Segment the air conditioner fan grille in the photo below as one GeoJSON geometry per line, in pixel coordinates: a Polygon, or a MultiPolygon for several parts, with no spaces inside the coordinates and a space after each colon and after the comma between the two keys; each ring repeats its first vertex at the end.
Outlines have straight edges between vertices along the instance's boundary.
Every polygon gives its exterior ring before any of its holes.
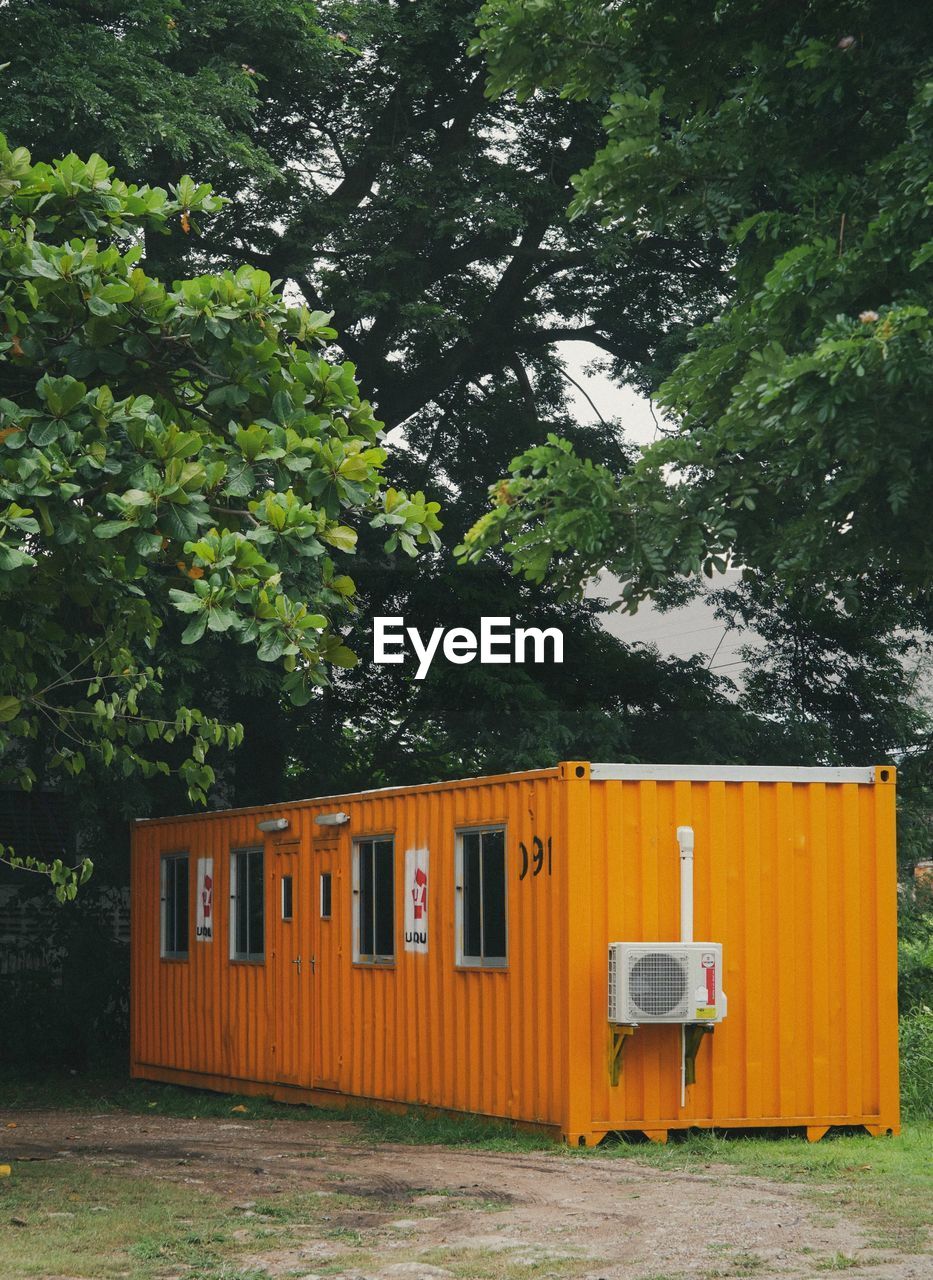
{"type": "Polygon", "coordinates": [[[629,977],[629,996],[633,1009],[644,1015],[660,1017],[672,1015],[683,1006],[687,990],[686,964],[670,953],[648,953],[636,958],[632,956],[629,977]]]}

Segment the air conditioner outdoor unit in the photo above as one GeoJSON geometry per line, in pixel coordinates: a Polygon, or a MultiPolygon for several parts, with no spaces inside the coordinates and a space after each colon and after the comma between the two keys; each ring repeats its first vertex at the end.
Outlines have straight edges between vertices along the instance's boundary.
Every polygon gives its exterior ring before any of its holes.
{"type": "Polygon", "coordinates": [[[685,1024],[694,1023],[710,1025],[721,1021],[726,1013],[726,1002],[722,990],[722,948],[720,944],[705,942],[657,943],[637,943],[615,942],[609,946],[609,1022],[621,1025],[635,1025],[649,1023],[685,1024]]]}

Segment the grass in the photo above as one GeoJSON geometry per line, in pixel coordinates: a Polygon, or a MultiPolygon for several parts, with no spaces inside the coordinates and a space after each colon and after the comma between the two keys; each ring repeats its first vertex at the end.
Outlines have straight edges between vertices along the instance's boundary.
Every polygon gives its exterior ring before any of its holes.
{"type": "Polygon", "coordinates": [[[236,1223],[217,1198],[193,1188],[161,1180],[126,1178],[113,1171],[101,1172],[83,1163],[63,1161],[52,1165],[17,1163],[14,1178],[5,1179],[0,1189],[0,1252],[5,1280],[26,1280],[39,1274],[90,1275],[104,1279],[126,1274],[128,1266],[135,1280],[164,1275],[166,1266],[179,1264],[205,1275],[220,1267],[236,1223]]]}
{"type": "Polygon", "coordinates": [[[599,1148],[600,1154],[666,1169],[700,1170],[721,1164],[751,1175],[804,1186],[820,1209],[829,1212],[838,1208],[868,1224],[874,1232],[873,1243],[880,1247],[894,1247],[911,1252],[923,1248],[929,1224],[929,1205],[933,1192],[933,1166],[929,1154],[933,1147],[933,1123],[922,1122],[907,1126],[899,1137],[875,1138],[860,1133],[831,1135],[812,1145],[800,1137],[725,1137],[709,1132],[692,1133],[665,1146],[615,1144],[599,1148]]]}
{"type": "MultiPolygon", "coordinates": [[[[6,1109],[42,1108],[206,1118],[315,1120],[353,1120],[347,1141],[364,1137],[374,1143],[428,1144],[500,1152],[552,1151],[574,1161],[608,1157],[671,1170],[705,1171],[722,1165],[748,1175],[798,1184],[808,1192],[817,1213],[858,1218],[870,1229],[872,1246],[912,1252],[924,1248],[933,1193],[933,1121],[909,1122],[899,1137],[874,1139],[862,1134],[833,1134],[812,1145],[800,1137],[766,1135],[727,1137],[706,1131],[672,1136],[666,1146],[615,1141],[594,1150],[560,1148],[547,1136],[481,1117],[440,1115],[416,1109],[402,1115],[367,1108],[338,1112],[109,1077],[44,1076],[28,1080],[6,1077],[3,1090],[6,1109]]],[[[164,1276],[167,1267],[184,1266],[187,1280],[253,1280],[249,1272],[230,1271],[234,1258],[248,1253],[249,1239],[285,1238],[298,1223],[319,1222],[320,1235],[359,1247],[363,1236],[327,1218],[335,1209],[352,1209],[356,1198],[342,1195],[298,1202],[286,1196],[258,1206],[249,1221],[231,1214],[211,1193],[161,1180],[121,1179],[119,1172],[63,1164],[17,1164],[15,1179],[0,1181],[0,1255],[4,1260],[4,1280],[36,1275],[36,1247],[41,1245],[44,1273],[76,1274],[75,1259],[114,1256],[118,1261],[94,1274],[102,1279],[126,1271],[139,1280],[164,1276]],[[17,1215],[30,1222],[26,1229],[6,1225],[17,1215]],[[131,1258],[119,1241],[134,1240],[131,1258]],[[54,1212],[75,1214],[73,1218],[49,1217],[54,1212]]],[[[736,1277],[755,1274],[754,1255],[736,1255],[719,1275],[736,1277]]],[[[850,1268],[846,1254],[811,1261],[814,1273],[850,1268]]],[[[328,1264],[315,1262],[311,1270],[327,1275],[328,1264]]]]}
{"type": "Polygon", "coordinates": [[[746,1252],[741,1252],[732,1256],[725,1268],[717,1268],[704,1273],[706,1280],[729,1280],[756,1276],[765,1267],[765,1261],[760,1255],[746,1252]]]}
{"type": "Polygon", "coordinates": [[[899,1025],[902,1106],[905,1115],[912,1118],[933,1120],[933,1009],[920,1005],[902,1016],[899,1025]]]}
{"type": "Polygon", "coordinates": [[[933,1175],[929,1153],[933,1148],[933,1123],[922,1121],[907,1125],[899,1137],[874,1138],[862,1133],[831,1135],[812,1145],[800,1136],[724,1136],[707,1131],[673,1135],[667,1145],[613,1141],[594,1149],[558,1149],[547,1136],[518,1130],[508,1125],[478,1117],[438,1116],[416,1110],[404,1115],[376,1112],[357,1113],[368,1135],[376,1140],[415,1144],[437,1144],[503,1152],[562,1151],[569,1158],[584,1160],[598,1156],[628,1160],[661,1169],[697,1171],[721,1164],[751,1175],[805,1186],[818,1209],[828,1212],[837,1207],[869,1224],[875,1245],[911,1251],[922,1249],[926,1243],[933,1175]]]}
{"type": "Polygon", "coordinates": [[[532,1258],[530,1246],[520,1261],[511,1260],[500,1251],[480,1248],[468,1250],[459,1249],[454,1257],[451,1250],[442,1247],[421,1253],[419,1261],[448,1271],[459,1280],[527,1280],[542,1276],[557,1277],[577,1272],[583,1264],[592,1273],[600,1267],[597,1260],[575,1256],[555,1257],[542,1253],[540,1258],[532,1258]]]}
{"type": "Polygon", "coordinates": [[[166,1084],[128,1079],[112,1074],[93,1074],[51,1073],[39,1075],[21,1075],[3,1070],[3,1106],[11,1110],[47,1109],[145,1114],[150,1113],[185,1118],[228,1117],[236,1108],[245,1107],[244,1115],[252,1119],[326,1120],[333,1121],[352,1119],[348,1112],[273,1101],[265,1097],[215,1093],[166,1084]]]}
{"type": "Polygon", "coordinates": [[[416,1108],[402,1115],[363,1105],[334,1110],[292,1103],[280,1103],[264,1097],[214,1093],[180,1086],[117,1077],[112,1074],[73,1075],[69,1073],[51,1073],[33,1076],[3,1073],[3,1105],[10,1110],[43,1109],[107,1113],[154,1114],[184,1118],[230,1117],[232,1113],[247,1119],[286,1119],[292,1121],[353,1121],[370,1141],[420,1145],[443,1145],[504,1152],[523,1152],[554,1149],[554,1140],[542,1132],[528,1131],[503,1121],[465,1114],[443,1114],[416,1108]]]}
{"type": "Polygon", "coordinates": [[[530,1131],[503,1121],[467,1114],[446,1114],[415,1108],[404,1114],[398,1114],[374,1108],[354,1108],[347,1115],[363,1127],[365,1135],[374,1141],[416,1145],[442,1145],[501,1152],[524,1152],[556,1149],[554,1139],[542,1132],[530,1131]]]}
{"type": "MultiPolygon", "coordinates": [[[[292,1194],[257,1200],[249,1216],[218,1194],[156,1176],[125,1176],[120,1170],[96,1168],[87,1161],[16,1162],[14,1176],[0,1181],[0,1272],[5,1280],[33,1280],[38,1275],[92,1276],[96,1280],[130,1277],[134,1280],[163,1280],[166,1275],[183,1272],[186,1280],[268,1280],[267,1268],[249,1266],[248,1255],[308,1240],[309,1227],[315,1240],[363,1246],[366,1234],[331,1221],[336,1212],[348,1214],[369,1207],[363,1197],[292,1194]]],[[[337,1271],[346,1268],[349,1256],[341,1252],[337,1271]]],[[[304,1269],[325,1273],[328,1262],[304,1269]]]]}
{"type": "MultiPolygon", "coordinates": [[[[366,1197],[339,1193],[322,1198],[306,1193],[256,1199],[247,1215],[218,1194],[151,1174],[128,1176],[120,1169],[96,1167],[86,1161],[64,1159],[39,1162],[16,1161],[14,1177],[0,1181],[0,1272],[5,1280],[34,1280],[38,1276],[85,1276],[100,1280],[161,1280],[182,1274],[186,1280],[269,1280],[270,1271],[258,1258],[290,1246],[296,1250],[310,1241],[335,1245],[337,1253],[305,1262],[288,1275],[326,1275],[372,1270],[379,1252],[379,1229],[349,1225],[353,1214],[372,1207],[366,1197]]],[[[581,1260],[575,1257],[514,1258],[492,1250],[436,1248],[429,1255],[461,1280],[527,1280],[578,1273],[581,1260]]],[[[451,1194],[451,1206],[460,1207],[468,1203],[451,1194]]],[[[403,1250],[394,1256],[400,1261],[408,1256],[403,1250]]],[[[419,1260],[428,1261],[429,1254],[418,1253],[419,1260]]]]}

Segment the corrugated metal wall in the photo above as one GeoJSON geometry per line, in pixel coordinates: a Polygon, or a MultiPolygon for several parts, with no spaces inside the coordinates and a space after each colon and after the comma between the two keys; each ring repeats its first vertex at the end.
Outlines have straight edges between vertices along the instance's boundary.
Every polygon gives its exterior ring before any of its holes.
{"type": "Polygon", "coordinates": [[[693,1124],[744,1125],[898,1124],[894,790],[892,769],[886,781],[864,784],[637,781],[602,781],[589,783],[594,962],[589,1040],[593,1129],[660,1128],[693,1124]],[[723,943],[728,1016],[703,1043],[697,1059],[697,1083],[687,1089],[686,1107],[680,1106],[680,1035],[678,1027],[640,1027],[625,1048],[619,1085],[611,1086],[606,1065],[606,949],[610,941],[664,941],[679,938],[679,860],[675,829],[683,823],[695,827],[695,939],[723,943]]]}
{"type": "Polygon", "coordinates": [[[572,761],[553,770],[137,825],[133,861],[132,1038],[133,1074],[245,1090],[277,1085],[289,1096],[322,1096],[320,1091],[484,1113],[556,1125],[570,1141],[593,1141],[607,1130],[692,1126],[867,1124],[879,1129],[897,1128],[896,909],[893,770],[886,782],[589,781],[589,766],[572,761]],[[674,941],[679,936],[679,864],[675,832],[684,823],[695,828],[695,938],[723,943],[728,1017],[700,1047],[695,1084],[680,1107],[680,1029],[641,1026],[626,1046],[619,1085],[611,1085],[608,1067],[607,948],[610,941],[674,941]],[[467,971],[455,965],[455,830],[481,824],[507,825],[508,968],[467,971]],[[395,840],[395,964],[375,967],[352,963],[352,838],[392,834],[395,840]],[[160,959],[160,853],[190,853],[192,935],[197,857],[212,856],[215,880],[214,942],[191,942],[188,960],[160,959]],[[265,961],[259,964],[230,961],[230,850],[259,845],[266,849],[265,961]],[[405,849],[430,848],[427,956],[403,948],[405,849]],[[295,877],[295,920],[285,924],[279,911],[280,875],[295,877]],[[333,918],[320,919],[320,874],[332,874],[333,918]],[[256,820],[282,815],[291,820],[288,832],[262,838],[256,820]],[[314,815],[342,809],[351,816],[345,827],[318,827],[314,815]],[[520,875],[536,837],[552,856],[520,875]]]}
{"type": "Polygon", "coordinates": [[[133,1070],[138,1076],[159,1075],[158,1068],[184,1073],[190,1083],[282,1082],[305,1089],[333,1089],[360,1097],[422,1103],[554,1124],[562,1122],[566,1060],[566,888],[568,851],[563,833],[563,785],[555,769],[524,775],[335,799],[331,802],[137,825],[133,873],[133,1070]],[[455,966],[454,841],[457,827],[503,823],[507,826],[508,968],[469,970],[455,966]],[[396,961],[391,967],[352,964],[352,838],[390,834],[395,838],[396,961]],[[191,942],[188,960],[160,959],[160,854],[175,851],[190,853],[193,932],[196,858],[214,857],[216,936],[211,943],[191,942]],[[230,850],[264,843],[255,822],[280,815],[291,819],[289,832],[266,838],[266,958],[262,965],[229,960],[230,850]],[[404,951],[404,852],[409,848],[430,848],[428,954],[404,951]],[[278,862],[297,849],[295,933],[289,938],[278,916],[278,862]],[[551,866],[521,879],[521,841],[531,851],[536,837],[552,849],[551,866]],[[320,920],[319,877],[323,869],[333,874],[333,917],[320,920]],[[341,827],[316,827],[314,815],[339,809],[349,812],[351,822],[341,827]],[[299,952],[304,959],[297,992],[292,961],[299,952]]]}

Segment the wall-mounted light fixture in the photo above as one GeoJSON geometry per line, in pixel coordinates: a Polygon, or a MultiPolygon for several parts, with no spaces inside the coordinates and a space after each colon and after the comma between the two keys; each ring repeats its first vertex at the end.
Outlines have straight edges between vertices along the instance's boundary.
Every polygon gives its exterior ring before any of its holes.
{"type": "Polygon", "coordinates": [[[327,826],[336,826],[345,824],[350,820],[349,815],[344,812],[337,812],[335,813],[321,814],[316,816],[314,820],[316,825],[327,826]]]}
{"type": "Polygon", "coordinates": [[[266,833],[283,831],[288,829],[290,824],[288,818],[284,818],[269,819],[257,822],[257,826],[259,830],[266,833]]]}

